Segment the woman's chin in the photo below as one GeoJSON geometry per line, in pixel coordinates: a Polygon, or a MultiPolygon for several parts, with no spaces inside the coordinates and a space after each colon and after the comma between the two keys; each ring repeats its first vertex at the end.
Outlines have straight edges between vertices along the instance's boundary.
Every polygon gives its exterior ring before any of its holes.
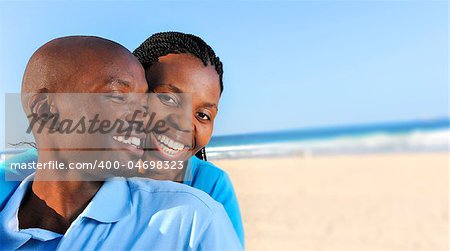
{"type": "Polygon", "coordinates": [[[176,154],[174,154],[168,153],[160,150],[154,149],[156,150],[147,150],[144,155],[143,158],[144,161],[187,161],[192,155],[192,151],[190,150],[186,150],[180,151],[176,154]]]}

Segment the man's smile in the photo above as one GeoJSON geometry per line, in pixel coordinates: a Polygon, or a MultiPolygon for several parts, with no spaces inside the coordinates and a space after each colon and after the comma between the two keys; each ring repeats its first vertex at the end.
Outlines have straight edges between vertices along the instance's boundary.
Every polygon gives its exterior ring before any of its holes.
{"type": "Polygon", "coordinates": [[[128,150],[129,151],[134,155],[140,157],[142,156],[144,152],[142,144],[143,144],[145,139],[134,136],[126,137],[128,136],[119,135],[115,135],[111,137],[115,140],[114,141],[119,143],[121,147],[114,147],[114,149],[128,150]]]}
{"type": "Polygon", "coordinates": [[[119,142],[131,145],[132,146],[139,149],[142,149],[141,144],[142,140],[139,138],[132,136],[128,137],[128,138],[125,136],[113,136],[113,139],[119,142]]]}

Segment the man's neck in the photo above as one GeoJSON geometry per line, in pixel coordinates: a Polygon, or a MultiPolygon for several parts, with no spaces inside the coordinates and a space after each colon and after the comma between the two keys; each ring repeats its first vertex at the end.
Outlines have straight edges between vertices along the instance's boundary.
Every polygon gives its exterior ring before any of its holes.
{"type": "Polygon", "coordinates": [[[100,188],[103,182],[83,181],[35,181],[32,185],[32,190],[34,194],[42,200],[59,215],[66,219],[70,219],[78,212],[86,206],[100,188]]]}
{"type": "MultiPolygon", "coordinates": [[[[19,211],[19,224],[20,228],[41,228],[46,229],[63,234],[71,224],[90,202],[103,183],[98,181],[66,181],[61,179],[60,175],[64,175],[64,172],[60,170],[36,170],[35,179],[29,192],[22,202],[19,211]],[[46,175],[52,171],[55,179],[50,181],[39,181],[39,177],[43,177],[42,172],[48,172],[44,176],[47,178],[51,176],[46,175]]],[[[38,162],[43,163],[48,160],[48,155],[44,157],[39,153],[38,162]]]]}

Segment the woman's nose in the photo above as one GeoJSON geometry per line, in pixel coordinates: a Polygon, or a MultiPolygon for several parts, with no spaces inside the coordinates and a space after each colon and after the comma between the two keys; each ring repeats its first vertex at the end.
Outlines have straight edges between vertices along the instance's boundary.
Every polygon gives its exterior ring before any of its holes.
{"type": "Polygon", "coordinates": [[[169,126],[178,131],[186,132],[187,133],[191,133],[192,129],[192,117],[190,114],[186,114],[182,112],[178,113],[170,114],[167,118],[167,122],[169,126]]]}
{"type": "MultiPolygon", "coordinates": [[[[140,124],[144,126],[148,123],[149,119],[148,110],[148,105],[147,98],[146,94],[130,94],[132,97],[134,102],[130,102],[129,112],[127,112],[125,116],[125,120],[130,123],[140,124]]],[[[136,127],[138,125],[132,125],[136,127]]]]}

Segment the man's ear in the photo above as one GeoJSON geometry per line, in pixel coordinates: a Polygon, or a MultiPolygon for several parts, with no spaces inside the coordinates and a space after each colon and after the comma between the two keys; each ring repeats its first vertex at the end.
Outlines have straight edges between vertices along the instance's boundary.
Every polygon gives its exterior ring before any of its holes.
{"type": "Polygon", "coordinates": [[[58,110],[56,106],[53,98],[52,93],[35,93],[30,96],[27,103],[30,113],[28,116],[32,118],[33,123],[39,124],[41,126],[48,128],[56,129],[58,125],[58,110]]]}

